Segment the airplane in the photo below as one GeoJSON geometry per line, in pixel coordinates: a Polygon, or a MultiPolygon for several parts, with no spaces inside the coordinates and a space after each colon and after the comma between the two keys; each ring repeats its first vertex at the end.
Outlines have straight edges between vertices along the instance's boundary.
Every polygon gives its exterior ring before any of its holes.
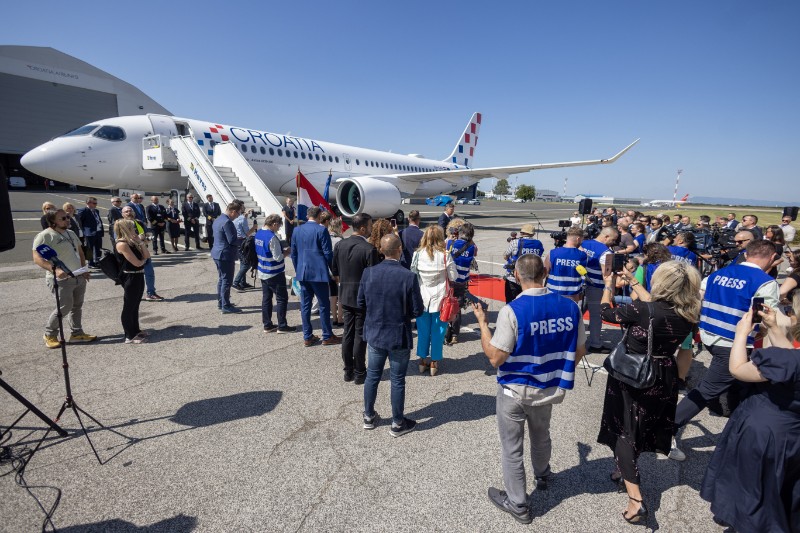
{"type": "Polygon", "coordinates": [[[483,168],[472,168],[482,117],[480,113],[474,113],[449,156],[442,160],[429,159],[417,154],[404,155],[192,119],[153,114],[109,118],[92,122],[51,140],[31,150],[21,158],[21,165],[35,174],[62,182],[111,190],[122,188],[157,192],[188,188],[186,176],[176,165],[169,168],[143,169],[143,139],[156,134],[168,139],[178,136],[190,136],[211,160],[216,144],[227,142],[237,147],[272,194],[278,196],[296,195],[296,175],[299,170],[321,192],[330,172],[337,207],[346,218],[364,212],[376,217],[393,217],[402,222],[401,201],[409,197],[426,198],[463,189],[489,177],[501,177],[537,170],[613,163],[637,143],[639,138],[609,159],[483,168]]]}
{"type": "Polygon", "coordinates": [[[689,194],[685,194],[681,199],[677,200],[653,200],[649,202],[642,204],[642,206],[649,207],[680,207],[680,205],[690,203],[689,198],[689,194]]]}

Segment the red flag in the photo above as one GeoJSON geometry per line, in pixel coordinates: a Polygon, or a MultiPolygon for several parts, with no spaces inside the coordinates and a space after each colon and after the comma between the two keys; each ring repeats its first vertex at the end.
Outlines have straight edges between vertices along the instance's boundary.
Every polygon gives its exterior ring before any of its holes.
{"type": "MultiPolygon", "coordinates": [[[[312,206],[316,206],[326,210],[333,214],[334,212],[330,205],[316,189],[298,169],[296,177],[297,191],[298,218],[305,220],[307,208],[312,206]]],[[[345,232],[350,227],[342,220],[342,227],[345,232]]]]}

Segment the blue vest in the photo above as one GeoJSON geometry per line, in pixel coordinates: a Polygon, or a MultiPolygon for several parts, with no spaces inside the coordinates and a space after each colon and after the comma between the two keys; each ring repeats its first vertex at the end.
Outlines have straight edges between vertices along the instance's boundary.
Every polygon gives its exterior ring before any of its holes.
{"type": "Polygon", "coordinates": [[[587,266],[587,257],[586,253],[577,248],[560,247],[550,251],[550,260],[551,270],[548,275],[547,282],[547,288],[556,293],[563,295],[572,295],[577,294],[581,291],[582,285],[582,278],[575,268],[579,265],[587,266]]]}
{"type": "Polygon", "coordinates": [[[645,270],[645,289],[650,292],[651,286],[651,280],[654,273],[657,268],[661,263],[647,263],[645,270]]]}
{"type": "Polygon", "coordinates": [[[691,251],[687,248],[679,246],[669,246],[668,249],[670,252],[673,260],[680,261],[689,264],[693,266],[697,266],[697,255],[691,251]]]}
{"type": "MultiPolygon", "coordinates": [[[[758,268],[744,265],[731,265],[713,273],[707,278],[705,294],[701,309],[700,329],[712,335],[717,335],[730,340],[734,340],[736,326],[742,316],[751,306],[751,300],[761,286],[774,279],[758,268]]],[[[752,344],[754,337],[748,336],[748,344],[752,344]]]]}
{"type": "Polygon", "coordinates": [[[519,238],[517,241],[516,250],[508,259],[504,268],[510,272],[518,258],[523,255],[530,254],[536,255],[542,257],[544,253],[544,248],[542,243],[538,239],[530,238],[519,238]]]}
{"type": "Polygon", "coordinates": [[[587,266],[586,264],[587,274],[586,278],[588,284],[597,288],[604,288],[603,271],[599,261],[600,257],[606,252],[611,251],[606,245],[594,240],[584,240],[581,246],[587,256],[587,266]]]}
{"type": "Polygon", "coordinates": [[[644,246],[646,241],[646,237],[644,234],[640,234],[635,237],[634,236],[634,241],[637,245],[637,249],[633,252],[636,254],[643,254],[644,252],[644,246]]]}
{"type": "Polygon", "coordinates": [[[455,253],[461,249],[467,242],[461,239],[458,239],[454,241],[448,241],[448,248],[450,257],[456,265],[457,273],[457,279],[454,281],[461,283],[467,283],[470,275],[470,269],[476,249],[475,245],[473,244],[468,247],[457,257],[453,257],[455,253]]]}
{"type": "Polygon", "coordinates": [[[499,384],[519,384],[543,389],[553,387],[572,389],[574,380],[575,359],[579,327],[583,327],[579,308],[575,302],[552,293],[538,296],[522,295],[508,304],[516,316],[518,328],[517,341],[514,350],[498,369],[497,378],[499,384]]]}
{"type": "Polygon", "coordinates": [[[273,275],[283,273],[285,269],[284,258],[282,255],[277,258],[272,257],[269,244],[275,234],[269,230],[261,229],[256,232],[254,237],[256,248],[256,252],[258,260],[258,271],[263,274],[273,275]]]}

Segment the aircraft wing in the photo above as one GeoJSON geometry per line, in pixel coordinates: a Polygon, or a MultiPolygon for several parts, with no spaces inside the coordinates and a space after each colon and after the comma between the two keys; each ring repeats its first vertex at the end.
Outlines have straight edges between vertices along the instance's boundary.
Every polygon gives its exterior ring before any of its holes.
{"type": "Polygon", "coordinates": [[[460,184],[466,179],[480,179],[500,176],[505,177],[509,175],[545,169],[571,167],[614,163],[640,140],[636,140],[612,157],[607,159],[526,165],[470,169],[394,174],[396,178],[409,182],[418,183],[429,181],[435,179],[442,179],[456,185],[460,184]]]}

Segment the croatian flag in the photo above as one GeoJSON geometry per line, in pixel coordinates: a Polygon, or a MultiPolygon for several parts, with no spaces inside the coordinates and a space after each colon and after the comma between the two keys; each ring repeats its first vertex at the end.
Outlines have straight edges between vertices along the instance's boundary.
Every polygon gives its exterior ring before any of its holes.
{"type": "MultiPolygon", "coordinates": [[[[307,210],[309,207],[316,206],[326,210],[334,214],[334,212],[330,205],[302,173],[298,170],[296,177],[297,191],[297,218],[300,220],[307,220],[307,210]]],[[[342,227],[345,231],[350,227],[343,222],[342,227]]]]}

